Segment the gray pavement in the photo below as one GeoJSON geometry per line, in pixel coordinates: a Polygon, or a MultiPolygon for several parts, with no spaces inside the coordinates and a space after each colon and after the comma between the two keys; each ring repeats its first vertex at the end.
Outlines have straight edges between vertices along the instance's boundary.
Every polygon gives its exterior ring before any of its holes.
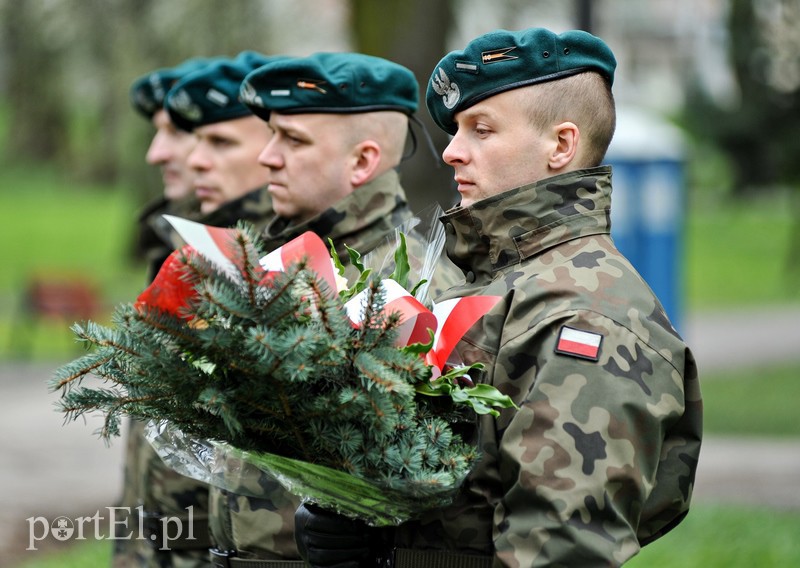
{"type": "Polygon", "coordinates": [[[74,520],[77,516],[90,516],[116,503],[122,478],[122,438],[108,446],[93,433],[102,424],[98,416],[64,425],[62,414],[53,407],[58,396],[48,392],[47,381],[59,363],[51,365],[33,365],[17,364],[0,366],[0,464],[0,548],[0,567],[16,566],[20,559],[30,559],[47,548],[53,549],[54,538],[45,538],[41,544],[34,542],[35,551],[26,551],[30,544],[29,537],[32,526],[34,534],[45,535],[44,521],[37,521],[35,517],[45,517],[50,523],[62,514],[74,520]]]}
{"type": "MultiPolygon", "coordinates": [[[[704,436],[696,482],[695,497],[696,502],[732,503],[780,508],[800,508],[800,440],[774,440],[759,438],[726,438],[704,436]]],[[[800,360],[800,305],[749,308],[734,311],[712,312],[691,314],[686,319],[682,333],[695,354],[702,383],[704,375],[711,374],[724,381],[724,372],[800,360]]]]}
{"type": "MultiPolygon", "coordinates": [[[[73,518],[105,511],[115,505],[121,484],[123,439],[117,439],[108,447],[93,433],[101,424],[98,416],[64,425],[61,415],[53,407],[57,395],[48,393],[46,383],[57,365],[53,364],[0,364],[0,424],[1,440],[0,497],[0,567],[17,565],[20,559],[32,559],[37,551],[28,551],[30,527],[43,531],[43,522],[34,520],[38,515],[51,521],[61,515],[73,518]]],[[[791,441],[705,437],[695,492],[696,502],[755,504],[784,508],[800,508],[800,440],[791,441]]],[[[800,361],[800,306],[737,312],[693,314],[686,318],[683,333],[695,353],[701,374],[790,360],[800,361]]]]}
{"type": "Polygon", "coordinates": [[[758,307],[727,311],[694,313],[685,318],[681,332],[694,352],[701,375],[706,373],[752,367],[759,364],[789,360],[800,360],[800,304],[787,306],[758,307]]]}

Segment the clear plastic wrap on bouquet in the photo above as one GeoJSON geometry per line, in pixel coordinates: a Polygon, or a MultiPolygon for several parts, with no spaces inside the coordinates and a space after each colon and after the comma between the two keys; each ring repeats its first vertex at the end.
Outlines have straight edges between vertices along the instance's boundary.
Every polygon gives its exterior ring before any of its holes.
{"type": "Polygon", "coordinates": [[[158,423],[150,421],[146,428],[145,435],[163,461],[177,472],[227,491],[255,497],[263,497],[264,488],[275,482],[305,502],[311,502],[349,517],[361,519],[374,526],[396,525],[418,516],[426,510],[448,504],[452,499],[464,479],[441,479],[439,483],[416,483],[408,479],[386,482],[369,480],[324,466],[271,454],[244,451],[223,442],[194,439],[164,420],[158,423]]]}
{"type": "Polygon", "coordinates": [[[101,436],[117,436],[122,415],[153,424],[148,437],[164,461],[180,473],[241,495],[263,496],[280,487],[302,499],[379,526],[398,524],[451,501],[480,454],[471,437],[476,417],[514,404],[489,384],[475,384],[467,375],[482,364],[463,365],[450,356],[463,333],[500,299],[496,297],[455,298],[431,307],[417,293],[434,275],[442,249],[442,226],[434,221],[442,210],[433,208],[402,226],[365,256],[348,247],[349,264],[310,230],[268,253],[253,226],[223,229],[176,218],[170,219],[188,245],[174,252],[136,302],[118,305],[109,328],[92,322],[73,326],[76,335],[90,347],[89,353],[57,370],[50,387],[63,393],[58,405],[70,420],[98,410],[106,415],[101,436]],[[358,270],[357,280],[341,287],[335,273],[344,276],[345,263],[358,270]],[[93,389],[80,383],[91,374],[107,384],[93,389]]]}
{"type": "Polygon", "coordinates": [[[400,247],[401,235],[417,235],[415,242],[406,242],[410,267],[409,281],[420,284],[414,294],[415,298],[424,305],[430,306],[433,300],[431,286],[438,268],[445,260],[443,254],[445,239],[444,226],[438,221],[444,210],[436,203],[429,206],[398,227],[384,239],[384,246],[375,249],[363,255],[362,260],[365,266],[372,267],[377,274],[390,274],[395,268],[394,252],[400,247]]]}

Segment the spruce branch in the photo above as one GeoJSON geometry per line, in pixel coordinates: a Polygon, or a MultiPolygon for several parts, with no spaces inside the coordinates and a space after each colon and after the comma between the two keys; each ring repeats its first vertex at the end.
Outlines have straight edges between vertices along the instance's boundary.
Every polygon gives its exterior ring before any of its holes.
{"type": "MultiPolygon", "coordinates": [[[[306,258],[280,272],[266,272],[259,262],[266,251],[253,227],[241,223],[230,245],[235,272],[221,269],[203,257],[185,249],[168,267],[164,282],[182,293],[160,304],[157,290],[144,291],[137,302],[116,307],[110,328],[91,323],[73,326],[73,332],[91,351],[56,371],[50,389],[62,392],[58,405],[68,421],[98,411],[106,418],[99,435],[107,439],[118,435],[121,418],[126,415],[141,420],[168,421],[188,435],[224,442],[248,452],[264,452],[310,464],[318,464],[382,482],[396,488],[408,482],[436,488],[463,478],[478,454],[454,429],[455,422],[469,422],[475,418],[463,410],[492,411],[499,400],[490,389],[462,389],[455,371],[431,383],[432,371],[423,358],[433,343],[397,348],[401,314],[387,311],[385,291],[356,251],[346,247],[349,263],[358,269],[360,276],[350,289],[337,293],[312,270],[306,258]],[[357,326],[351,321],[344,303],[362,290],[367,290],[362,319],[357,326]],[[82,380],[90,376],[101,379],[101,388],[83,387],[82,380]]],[[[407,285],[409,270],[402,233],[394,276],[407,285]]],[[[344,264],[331,247],[334,264],[343,274],[344,264]]],[[[460,369],[462,375],[479,368],[460,369]]]]}

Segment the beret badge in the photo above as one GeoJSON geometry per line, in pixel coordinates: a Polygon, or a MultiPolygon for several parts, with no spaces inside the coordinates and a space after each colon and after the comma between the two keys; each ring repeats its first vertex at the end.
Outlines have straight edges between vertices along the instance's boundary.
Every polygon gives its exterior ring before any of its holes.
{"type": "Polygon", "coordinates": [[[260,107],[265,106],[263,101],[256,90],[249,82],[245,80],[241,86],[240,94],[240,98],[245,104],[252,105],[256,105],[260,107]]]}
{"type": "Polygon", "coordinates": [[[517,55],[508,55],[512,51],[517,47],[513,46],[512,47],[502,48],[481,52],[481,60],[483,64],[488,64],[517,59],[517,55]]]}
{"type": "Polygon", "coordinates": [[[322,94],[327,94],[327,90],[321,86],[327,83],[321,80],[307,79],[301,79],[296,82],[298,88],[314,90],[322,94]]]}
{"type": "Polygon", "coordinates": [[[193,102],[191,97],[187,91],[183,89],[179,89],[169,100],[170,108],[188,120],[194,122],[198,122],[202,117],[202,110],[197,104],[193,102]]]}
{"type": "Polygon", "coordinates": [[[242,84],[240,96],[256,115],[268,120],[270,112],[289,114],[316,113],[334,113],[349,114],[382,111],[396,111],[409,115],[417,111],[419,85],[412,71],[386,59],[359,53],[335,52],[318,52],[306,57],[293,57],[269,63],[249,73],[242,84]],[[253,88],[255,95],[244,95],[243,90],[253,88]]]}
{"type": "Polygon", "coordinates": [[[463,50],[451,51],[435,66],[426,91],[426,104],[434,122],[447,133],[455,134],[459,128],[454,118],[457,113],[499,93],[535,84],[558,80],[589,71],[600,74],[611,88],[617,61],[610,49],[600,38],[581,30],[573,30],[558,34],[544,28],[530,28],[514,31],[501,29],[482,35],[470,42],[463,50]]]}
{"type": "Polygon", "coordinates": [[[446,108],[450,109],[454,108],[460,99],[460,90],[457,84],[450,79],[442,67],[438,67],[438,73],[434,74],[431,84],[433,90],[442,97],[443,103],[446,108]]]}

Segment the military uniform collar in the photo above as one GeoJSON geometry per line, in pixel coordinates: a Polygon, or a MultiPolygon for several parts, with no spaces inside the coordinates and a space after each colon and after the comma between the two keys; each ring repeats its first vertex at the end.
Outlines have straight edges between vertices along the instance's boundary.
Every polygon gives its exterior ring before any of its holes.
{"type": "Polygon", "coordinates": [[[303,223],[295,224],[286,218],[276,217],[265,232],[268,248],[278,246],[309,230],[325,239],[330,238],[335,242],[338,254],[343,258],[347,258],[346,245],[362,253],[373,249],[392,231],[408,219],[411,215],[404,190],[400,184],[399,176],[396,170],[389,170],[356,190],[317,216],[303,223]]]}
{"type": "Polygon", "coordinates": [[[456,207],[446,212],[441,219],[445,226],[448,257],[465,272],[468,280],[483,277],[491,277],[497,271],[520,262],[558,244],[580,237],[610,232],[611,169],[608,165],[565,173],[514,189],[477,202],[466,208],[456,207]]]}
{"type": "Polygon", "coordinates": [[[271,200],[266,185],[253,190],[235,199],[223,204],[217,209],[199,219],[202,224],[219,227],[234,227],[240,220],[261,223],[266,219],[270,219],[273,215],[271,200]]]}

